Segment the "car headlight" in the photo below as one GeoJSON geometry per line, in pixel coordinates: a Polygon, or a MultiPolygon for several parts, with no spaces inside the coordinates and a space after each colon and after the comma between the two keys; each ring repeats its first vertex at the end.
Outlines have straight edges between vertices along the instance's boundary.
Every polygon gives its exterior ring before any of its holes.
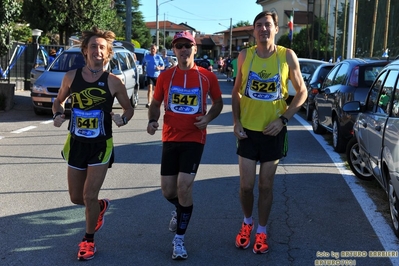
{"type": "Polygon", "coordinates": [[[32,92],[41,93],[45,92],[46,91],[45,87],[42,87],[44,86],[34,84],[32,88],[32,92]]]}

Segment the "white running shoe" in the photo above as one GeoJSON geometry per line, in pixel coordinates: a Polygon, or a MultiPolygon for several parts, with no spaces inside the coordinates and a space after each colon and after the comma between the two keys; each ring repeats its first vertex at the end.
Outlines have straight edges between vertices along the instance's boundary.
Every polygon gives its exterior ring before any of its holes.
{"type": "Polygon", "coordinates": [[[172,243],[173,245],[173,250],[172,259],[176,260],[177,259],[187,259],[188,257],[188,255],[184,245],[184,240],[180,238],[175,238],[172,243]]]}
{"type": "Polygon", "coordinates": [[[171,213],[172,217],[169,224],[169,229],[171,232],[175,232],[177,229],[177,213],[176,211],[172,211],[171,213]]]}

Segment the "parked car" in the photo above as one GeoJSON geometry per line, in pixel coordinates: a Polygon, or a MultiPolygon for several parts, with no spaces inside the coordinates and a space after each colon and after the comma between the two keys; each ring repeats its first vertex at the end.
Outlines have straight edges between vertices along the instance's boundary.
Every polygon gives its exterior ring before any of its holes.
{"type": "Polygon", "coordinates": [[[371,87],[364,103],[360,101],[352,101],[347,103],[343,106],[343,110],[349,113],[358,114],[353,128],[354,132],[354,137],[349,141],[346,152],[348,164],[355,175],[361,179],[369,180],[375,178],[386,192],[388,197],[392,222],[395,235],[399,237],[399,133],[399,61],[394,61],[382,70],[371,87]]]}
{"type": "Polygon", "coordinates": [[[142,48],[135,48],[135,52],[134,52],[136,56],[136,62],[138,69],[140,77],[139,80],[140,88],[144,88],[146,86],[145,81],[145,70],[142,65],[143,63],[144,56],[150,52],[146,49],[142,48]]]}
{"type": "Polygon", "coordinates": [[[306,119],[311,122],[314,105],[314,99],[316,94],[318,93],[321,86],[324,80],[329,72],[335,65],[336,64],[327,63],[326,64],[322,64],[318,66],[314,72],[313,72],[305,83],[307,88],[308,94],[307,99],[303,105],[302,106],[306,111],[306,119]]]}
{"type": "Polygon", "coordinates": [[[356,117],[353,117],[349,114],[343,112],[342,107],[347,101],[359,101],[364,102],[369,89],[378,74],[389,61],[385,60],[365,60],[356,58],[342,61],[336,64],[333,69],[329,72],[322,85],[318,94],[314,97],[315,105],[312,116],[312,123],[313,131],[317,134],[321,134],[327,131],[332,132],[333,136],[333,147],[336,152],[344,152],[347,144],[352,135],[353,125],[356,117]]]}
{"type": "MultiPolygon", "coordinates": [[[[74,46],[63,51],[53,62],[48,68],[38,68],[34,69],[35,72],[42,71],[42,73],[35,81],[31,88],[31,95],[34,111],[37,114],[42,114],[51,111],[53,101],[56,98],[61,85],[62,80],[66,72],[70,70],[79,68],[84,66],[85,62],[80,47],[74,46]]],[[[113,46],[114,54],[108,65],[108,70],[120,78],[124,83],[126,87],[128,95],[131,100],[132,107],[136,107],[138,103],[138,92],[139,88],[138,79],[139,76],[137,67],[134,61],[132,53],[123,47],[117,46],[113,46]]],[[[65,106],[67,110],[70,108],[70,101],[68,100],[65,106]]],[[[118,104],[116,97],[115,99],[114,105],[118,104]]]]}
{"type": "MultiPolygon", "coordinates": [[[[307,81],[311,74],[315,71],[318,66],[322,64],[326,64],[327,62],[319,60],[314,59],[302,58],[298,58],[299,63],[300,65],[302,76],[305,82],[307,81]]],[[[296,95],[296,92],[290,80],[288,80],[288,90],[289,96],[293,97],[294,96],[296,95]]]]}

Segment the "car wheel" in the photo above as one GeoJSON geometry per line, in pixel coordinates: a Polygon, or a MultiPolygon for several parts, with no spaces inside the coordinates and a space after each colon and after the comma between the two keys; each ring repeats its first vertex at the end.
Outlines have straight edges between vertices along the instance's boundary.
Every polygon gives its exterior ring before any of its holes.
{"type": "Polygon", "coordinates": [[[367,168],[365,163],[360,155],[359,149],[359,145],[357,141],[356,137],[352,137],[348,143],[346,150],[346,153],[347,161],[352,171],[358,178],[363,180],[370,181],[374,178],[370,170],[367,168]]]}
{"type": "Polygon", "coordinates": [[[333,137],[333,147],[336,152],[341,153],[345,151],[346,144],[344,139],[342,138],[341,133],[339,126],[338,118],[336,116],[333,120],[333,131],[332,129],[333,137]]]}
{"type": "Polygon", "coordinates": [[[136,85],[133,93],[130,99],[132,107],[135,108],[137,107],[139,102],[138,85],[136,85]]]}
{"type": "Polygon", "coordinates": [[[321,134],[325,133],[325,129],[320,125],[319,120],[319,115],[317,109],[315,108],[312,113],[312,124],[313,132],[317,134],[321,134]]]}
{"type": "Polygon", "coordinates": [[[392,183],[391,179],[389,179],[388,192],[389,202],[391,218],[395,235],[398,237],[399,237],[399,202],[397,194],[392,183]]]}
{"type": "Polygon", "coordinates": [[[312,120],[312,116],[314,108],[314,106],[308,102],[307,104],[306,111],[306,119],[307,121],[311,121],[312,120]]]}

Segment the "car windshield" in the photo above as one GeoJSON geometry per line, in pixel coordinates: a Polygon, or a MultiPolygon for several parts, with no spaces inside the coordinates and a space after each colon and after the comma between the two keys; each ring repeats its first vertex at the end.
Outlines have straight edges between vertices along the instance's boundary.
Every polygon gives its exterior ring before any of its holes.
{"type": "Polygon", "coordinates": [[[54,63],[50,68],[49,71],[62,72],[66,72],[70,70],[79,68],[84,66],[85,64],[84,58],[81,52],[65,52],[59,56],[54,63]]]}
{"type": "Polygon", "coordinates": [[[315,69],[322,63],[315,63],[311,62],[313,63],[307,62],[298,62],[300,63],[301,73],[304,74],[310,74],[314,73],[315,69]]]}

